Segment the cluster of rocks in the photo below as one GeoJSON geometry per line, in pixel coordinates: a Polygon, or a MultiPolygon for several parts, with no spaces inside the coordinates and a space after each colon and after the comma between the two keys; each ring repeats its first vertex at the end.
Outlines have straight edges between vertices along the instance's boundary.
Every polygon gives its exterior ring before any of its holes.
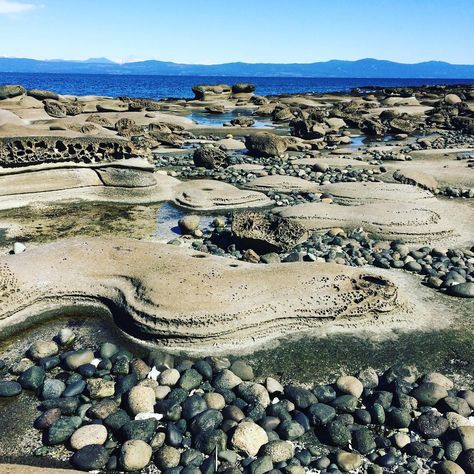
{"type": "MultiPolygon", "coordinates": [[[[416,249],[412,249],[402,241],[385,242],[367,234],[363,229],[344,230],[336,227],[323,234],[314,233],[309,236],[303,229],[286,219],[259,212],[242,212],[223,218],[216,218],[212,227],[202,231],[199,227],[199,216],[193,216],[194,229],[184,234],[191,234],[198,238],[191,243],[194,249],[220,256],[226,256],[253,263],[328,262],[352,266],[373,265],[380,268],[389,268],[401,269],[423,276],[425,284],[454,296],[474,298],[474,249],[440,249],[427,246],[416,249]],[[193,233],[198,228],[199,234],[193,233]]],[[[169,243],[180,244],[180,240],[174,240],[169,243]]]]}
{"type": "Polygon", "coordinates": [[[243,186],[258,177],[273,175],[290,176],[321,184],[341,182],[379,182],[378,176],[384,172],[384,168],[354,168],[349,164],[345,167],[339,166],[331,166],[325,163],[300,164],[295,161],[302,157],[311,159],[312,155],[288,155],[282,158],[273,156],[265,157],[252,157],[246,154],[226,152],[216,147],[196,148],[192,156],[154,155],[154,163],[157,168],[167,170],[173,176],[186,179],[207,178],[221,180],[234,185],[243,186]]]}
{"type": "Polygon", "coordinates": [[[474,134],[467,134],[460,131],[450,130],[436,130],[436,133],[432,136],[419,138],[417,141],[406,146],[407,151],[446,149],[456,148],[460,146],[470,145],[474,144],[474,134]]]}
{"type": "Polygon", "coordinates": [[[248,83],[238,83],[231,86],[226,84],[208,85],[195,85],[192,89],[195,95],[195,100],[206,101],[226,100],[232,98],[234,99],[247,101],[252,97],[256,88],[255,85],[248,83]]]}
{"type": "Polygon", "coordinates": [[[36,455],[47,456],[58,446],[63,446],[72,454],[70,461],[77,469],[138,471],[151,465],[168,474],[249,472],[253,474],[276,473],[300,474],[312,469],[322,473],[363,472],[376,474],[394,469],[400,474],[425,470],[456,474],[474,472],[474,423],[471,417],[474,407],[474,391],[467,389],[457,390],[450,379],[437,372],[422,375],[412,366],[396,366],[379,375],[372,367],[362,370],[357,376],[343,375],[331,384],[304,387],[293,383],[282,385],[276,378],[256,379],[252,366],[241,360],[213,357],[194,360],[176,357],[152,350],[145,360],[107,341],[95,350],[75,345],[73,331],[64,328],[54,340],[37,340],[31,345],[26,358],[12,366],[0,382],[0,397],[15,397],[25,390],[33,392],[41,399],[39,407],[43,412],[35,422],[35,427],[43,432],[44,446],[36,450],[36,455]]]}
{"type": "Polygon", "coordinates": [[[452,186],[449,186],[442,189],[440,193],[452,198],[474,198],[474,189],[472,188],[460,188],[452,186]]]}

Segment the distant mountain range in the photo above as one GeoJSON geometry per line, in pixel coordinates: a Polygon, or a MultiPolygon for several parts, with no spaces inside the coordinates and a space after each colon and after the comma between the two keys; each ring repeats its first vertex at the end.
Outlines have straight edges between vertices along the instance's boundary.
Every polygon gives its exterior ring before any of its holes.
{"type": "Polygon", "coordinates": [[[406,64],[389,61],[373,59],[363,59],[355,61],[334,60],[304,64],[290,64],[250,63],[238,62],[213,65],[203,65],[183,64],[151,60],[119,64],[104,58],[93,58],[83,61],[61,60],[39,60],[20,58],[0,58],[0,73],[49,73],[100,74],[157,75],[192,76],[224,76],[261,77],[309,77],[332,78],[415,78],[446,79],[474,79],[474,65],[458,65],[437,61],[431,61],[412,64],[406,64]]]}

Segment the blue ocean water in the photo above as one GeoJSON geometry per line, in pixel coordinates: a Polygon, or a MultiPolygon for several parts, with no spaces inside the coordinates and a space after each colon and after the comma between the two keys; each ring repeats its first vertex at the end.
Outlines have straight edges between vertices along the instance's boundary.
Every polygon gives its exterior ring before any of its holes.
{"type": "Polygon", "coordinates": [[[206,76],[106,75],[68,74],[8,73],[0,73],[0,85],[7,84],[20,84],[29,89],[43,89],[52,90],[62,94],[81,95],[100,95],[116,97],[123,96],[159,99],[172,97],[177,98],[190,98],[194,96],[191,89],[194,84],[234,84],[240,82],[249,82],[257,85],[257,93],[261,95],[268,95],[315,92],[319,93],[328,92],[348,92],[354,87],[377,86],[385,87],[402,86],[411,86],[466,83],[466,80],[437,79],[378,79],[275,77],[224,77],[206,76]]]}

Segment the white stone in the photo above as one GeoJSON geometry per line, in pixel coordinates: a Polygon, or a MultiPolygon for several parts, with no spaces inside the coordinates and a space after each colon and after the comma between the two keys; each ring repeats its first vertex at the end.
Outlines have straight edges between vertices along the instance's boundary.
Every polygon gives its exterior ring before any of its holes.
{"type": "Polygon", "coordinates": [[[26,249],[26,247],[23,243],[19,242],[15,242],[13,245],[13,252],[14,254],[18,254],[23,253],[26,249]]]}

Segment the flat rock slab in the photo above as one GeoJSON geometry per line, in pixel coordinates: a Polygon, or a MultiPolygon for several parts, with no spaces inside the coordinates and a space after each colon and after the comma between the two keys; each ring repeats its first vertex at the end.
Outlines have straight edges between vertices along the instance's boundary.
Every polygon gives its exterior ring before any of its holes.
{"type": "Polygon", "coordinates": [[[394,321],[408,306],[408,301],[400,295],[398,286],[378,272],[361,270],[336,264],[292,263],[270,266],[236,262],[163,244],[123,239],[73,239],[46,245],[18,255],[9,255],[0,259],[0,274],[3,284],[0,295],[0,330],[4,335],[18,324],[34,324],[40,317],[41,312],[66,305],[85,303],[112,308],[120,328],[137,337],[175,348],[218,350],[237,346],[242,347],[284,335],[303,332],[324,326],[355,328],[394,321]]]}
{"type": "Polygon", "coordinates": [[[18,173],[0,176],[0,195],[2,196],[39,193],[91,186],[100,186],[103,184],[96,172],[92,169],[82,168],[68,169],[44,170],[26,173],[18,173]]]}
{"type": "Polygon", "coordinates": [[[249,182],[244,186],[248,189],[265,192],[271,191],[283,193],[300,192],[318,192],[319,188],[317,184],[297,177],[277,175],[272,175],[268,176],[260,177],[249,182]]]}
{"type": "Polygon", "coordinates": [[[121,175],[103,172],[101,181],[96,169],[83,168],[49,170],[0,176],[0,197],[0,209],[12,209],[42,203],[47,204],[74,201],[102,202],[132,204],[147,204],[173,200],[175,196],[175,188],[181,181],[160,172],[152,173],[148,171],[139,172],[131,167],[129,175],[123,169],[121,175]],[[141,176],[142,172],[146,176],[141,176]]]}
{"type": "Polygon", "coordinates": [[[273,201],[263,194],[259,192],[253,191],[242,190],[230,184],[213,180],[193,180],[182,183],[176,187],[174,200],[175,204],[190,210],[212,211],[236,209],[259,208],[271,206],[273,201]]]}
{"type": "Polygon", "coordinates": [[[392,240],[401,239],[408,243],[428,243],[437,242],[455,237],[455,227],[439,209],[431,206],[422,206],[418,203],[400,202],[390,206],[385,203],[362,204],[356,207],[321,203],[306,203],[280,209],[275,211],[278,216],[294,219],[310,230],[318,232],[325,232],[334,227],[349,229],[362,227],[366,231],[375,235],[382,240],[392,240]]]}
{"type": "Polygon", "coordinates": [[[336,203],[346,205],[358,205],[384,202],[395,207],[397,202],[404,202],[419,203],[427,201],[437,201],[432,193],[414,186],[402,184],[378,182],[341,182],[319,186],[320,192],[327,193],[332,195],[336,203]]]}

